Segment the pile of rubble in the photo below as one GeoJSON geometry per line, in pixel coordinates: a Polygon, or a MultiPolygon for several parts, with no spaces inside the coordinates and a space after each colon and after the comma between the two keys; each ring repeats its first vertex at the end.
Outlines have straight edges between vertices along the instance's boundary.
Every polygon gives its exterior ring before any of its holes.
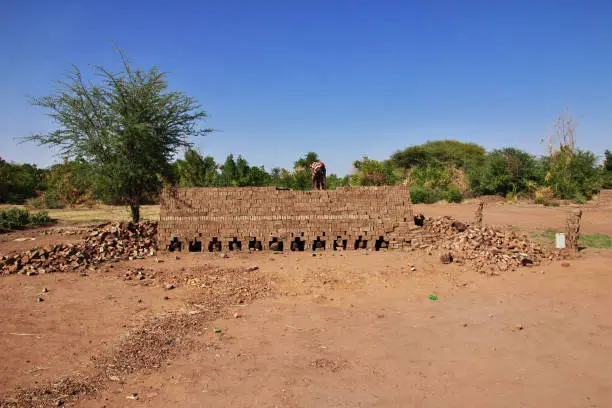
{"type": "Polygon", "coordinates": [[[36,247],[31,250],[18,254],[3,256],[0,260],[0,274],[11,274],[16,273],[31,274],[83,270],[113,259],[134,259],[154,255],[157,248],[157,223],[146,221],[138,224],[128,223],[107,223],[91,229],[82,243],[53,245],[40,248],[36,247]]]}
{"type": "Polygon", "coordinates": [[[59,235],[66,236],[81,235],[85,235],[89,232],[89,228],[79,227],[61,228],[54,227],[50,228],[46,228],[39,231],[39,235],[59,235]]]}
{"type": "Polygon", "coordinates": [[[496,274],[505,271],[514,270],[521,266],[536,265],[546,260],[559,259],[562,254],[557,250],[546,248],[536,242],[530,240],[524,235],[512,230],[505,230],[488,227],[477,227],[466,224],[449,217],[425,219],[423,227],[436,238],[430,249],[442,250],[441,261],[445,263],[453,262],[459,264],[464,264],[482,273],[496,274]]]}

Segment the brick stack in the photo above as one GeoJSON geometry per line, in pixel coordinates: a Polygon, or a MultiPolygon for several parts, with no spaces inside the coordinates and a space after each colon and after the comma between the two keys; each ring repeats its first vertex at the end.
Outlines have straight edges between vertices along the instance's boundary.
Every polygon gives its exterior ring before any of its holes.
{"type": "Polygon", "coordinates": [[[283,250],[289,250],[293,243],[296,248],[310,249],[321,248],[332,249],[337,248],[354,249],[356,245],[363,248],[395,248],[419,246],[423,238],[419,228],[414,226],[409,190],[407,186],[386,186],[382,187],[350,187],[329,191],[303,191],[277,190],[273,187],[253,188],[199,188],[167,189],[162,194],[160,219],[158,234],[160,250],[176,249],[198,251],[237,249],[239,243],[243,250],[249,248],[249,244],[256,249],[279,249],[279,242],[283,243],[283,250]]]}
{"type": "Polygon", "coordinates": [[[612,208],[612,189],[607,189],[609,190],[601,190],[599,194],[599,196],[596,203],[596,206],[606,208],[612,208]]]}

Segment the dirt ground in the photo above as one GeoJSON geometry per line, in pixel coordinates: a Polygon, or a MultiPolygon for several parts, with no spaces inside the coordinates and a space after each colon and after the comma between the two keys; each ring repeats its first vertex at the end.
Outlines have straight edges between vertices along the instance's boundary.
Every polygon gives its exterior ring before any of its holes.
{"type": "MultiPolygon", "coordinates": [[[[4,276],[0,277],[0,406],[159,407],[412,407],[612,407],[612,299],[610,295],[612,250],[587,249],[580,259],[527,268],[493,277],[439,263],[439,258],[422,253],[357,251],[310,253],[230,253],[226,259],[216,254],[183,253],[112,264],[103,272],[4,276]]],[[[550,208],[491,204],[485,213],[485,223],[513,226],[527,232],[562,228],[568,207],[550,208]]],[[[612,234],[612,210],[587,209],[583,221],[584,232],[612,234]]],[[[468,220],[472,217],[473,205],[415,206],[427,216],[449,215],[468,220]]],[[[4,235],[0,241],[0,254],[32,247],[37,241],[13,241],[28,235],[23,232],[4,235]]],[[[57,234],[57,240],[78,238],[57,234]]]]}

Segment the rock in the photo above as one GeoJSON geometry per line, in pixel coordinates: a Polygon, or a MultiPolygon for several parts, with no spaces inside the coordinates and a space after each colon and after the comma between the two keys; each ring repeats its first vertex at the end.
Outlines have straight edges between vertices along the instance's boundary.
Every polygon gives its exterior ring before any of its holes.
{"type": "Polygon", "coordinates": [[[43,288],[41,292],[42,293],[47,293],[50,291],[46,288],[43,288]]]}
{"type": "Polygon", "coordinates": [[[252,266],[250,266],[246,268],[246,271],[249,272],[255,271],[259,269],[259,267],[254,265],[252,266]]]}
{"type": "Polygon", "coordinates": [[[163,299],[165,300],[169,300],[170,298],[168,296],[164,296],[163,299]]]}
{"type": "Polygon", "coordinates": [[[445,253],[443,253],[440,257],[441,262],[444,264],[449,264],[453,262],[453,258],[451,253],[449,252],[445,253]]]}
{"type": "Polygon", "coordinates": [[[563,267],[570,267],[570,263],[568,262],[562,262],[561,265],[563,267]]]}
{"type": "Polygon", "coordinates": [[[176,287],[172,284],[168,283],[166,284],[164,285],[166,286],[164,286],[166,290],[171,290],[175,288],[176,287]]]}
{"type": "Polygon", "coordinates": [[[460,232],[464,232],[468,227],[467,224],[464,223],[459,221],[455,221],[451,224],[453,228],[460,232]]]}
{"type": "Polygon", "coordinates": [[[524,326],[520,324],[516,324],[514,327],[514,331],[520,331],[524,329],[524,326]]]}
{"type": "Polygon", "coordinates": [[[37,300],[37,302],[41,303],[39,302],[44,302],[44,299],[42,297],[38,297],[37,300]]]}
{"type": "Polygon", "coordinates": [[[226,253],[222,253],[218,255],[220,256],[218,257],[225,259],[229,258],[229,255],[226,253]]]}
{"type": "Polygon", "coordinates": [[[108,379],[115,382],[119,382],[122,380],[117,376],[111,375],[107,378],[110,378],[108,379]]]}
{"type": "Polygon", "coordinates": [[[38,274],[38,272],[34,271],[28,271],[27,274],[27,276],[34,276],[38,274]]]}
{"type": "Polygon", "coordinates": [[[236,318],[240,318],[242,317],[241,314],[237,313],[234,313],[233,317],[234,315],[234,318],[238,319],[236,318]]]}

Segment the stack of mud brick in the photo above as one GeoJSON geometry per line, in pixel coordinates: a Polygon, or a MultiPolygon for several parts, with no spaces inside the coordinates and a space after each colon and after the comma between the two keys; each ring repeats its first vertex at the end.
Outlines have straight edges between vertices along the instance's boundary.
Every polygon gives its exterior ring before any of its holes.
{"type": "Polygon", "coordinates": [[[304,191],[278,190],[274,187],[250,188],[195,188],[167,189],[162,193],[160,220],[158,231],[160,250],[176,249],[196,251],[223,250],[237,249],[237,242],[243,250],[250,248],[263,249],[278,248],[278,242],[282,242],[283,250],[289,250],[294,242],[296,247],[304,250],[321,249],[387,248],[418,247],[422,238],[421,230],[414,225],[409,190],[407,186],[385,186],[381,187],[350,187],[329,191],[304,191]]]}
{"type": "Polygon", "coordinates": [[[596,204],[598,207],[611,208],[612,208],[612,190],[608,189],[609,190],[601,190],[598,198],[596,204]]]}

